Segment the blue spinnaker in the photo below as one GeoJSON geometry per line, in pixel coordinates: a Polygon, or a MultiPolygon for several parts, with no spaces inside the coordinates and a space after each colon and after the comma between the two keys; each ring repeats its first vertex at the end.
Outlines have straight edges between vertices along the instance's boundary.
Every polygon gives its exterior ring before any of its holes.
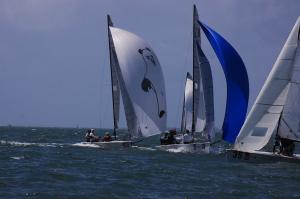
{"type": "Polygon", "coordinates": [[[224,72],[226,78],[227,86],[227,98],[225,116],[222,128],[223,132],[223,139],[233,144],[245,120],[247,112],[249,96],[249,84],[247,72],[246,68],[241,58],[237,52],[223,37],[206,25],[198,21],[201,27],[209,41],[215,52],[220,62],[224,72]]]}

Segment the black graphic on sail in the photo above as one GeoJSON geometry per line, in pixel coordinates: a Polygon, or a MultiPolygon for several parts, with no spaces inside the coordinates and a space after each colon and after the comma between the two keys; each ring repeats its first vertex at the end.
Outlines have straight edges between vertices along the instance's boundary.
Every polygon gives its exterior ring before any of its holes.
{"type": "Polygon", "coordinates": [[[143,80],[141,84],[141,87],[143,91],[148,93],[151,89],[154,92],[156,99],[158,110],[158,114],[160,119],[161,118],[164,116],[165,112],[165,110],[160,110],[159,100],[158,99],[157,92],[155,86],[147,76],[148,70],[148,66],[149,66],[146,60],[146,59],[149,60],[155,67],[156,63],[154,57],[152,54],[152,51],[147,47],[143,49],[139,49],[138,51],[141,55],[145,64],[146,69],[145,71],[143,80]],[[144,53],[147,52],[149,53],[144,53]]]}

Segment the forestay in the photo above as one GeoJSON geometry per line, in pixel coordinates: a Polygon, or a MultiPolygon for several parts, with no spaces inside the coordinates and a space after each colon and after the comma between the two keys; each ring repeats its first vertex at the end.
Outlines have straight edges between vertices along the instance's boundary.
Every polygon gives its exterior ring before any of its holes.
{"type": "Polygon", "coordinates": [[[145,137],[157,134],[165,130],[166,128],[166,100],[164,79],[161,67],[157,58],[154,52],[148,44],[136,35],[127,31],[114,27],[110,27],[112,37],[118,62],[117,73],[124,105],[127,123],[130,134],[134,137],[142,136],[145,137]]]}
{"type": "Polygon", "coordinates": [[[298,18],[297,22],[290,34],[270,73],[251,110],[236,140],[234,149],[247,152],[262,149],[269,141],[271,137],[276,131],[279,122],[280,124],[279,133],[280,136],[288,138],[295,138],[299,135],[298,131],[299,123],[299,89],[298,91],[299,81],[299,52],[298,48],[299,42],[299,28],[300,18],[298,18]],[[290,129],[285,128],[287,123],[290,127],[290,129]],[[292,119],[292,121],[290,117],[296,117],[292,119]],[[280,117],[283,121],[279,121],[280,117]],[[282,112],[282,117],[280,116],[282,112]]]}
{"type": "MultiPolygon", "coordinates": [[[[118,127],[119,118],[120,108],[120,89],[118,81],[117,74],[118,61],[115,54],[114,48],[114,44],[113,44],[110,31],[108,30],[109,41],[110,59],[111,80],[112,92],[113,111],[114,127],[114,132],[118,127]]],[[[108,27],[112,27],[113,25],[112,20],[111,22],[110,16],[107,16],[108,26],[108,27]]]]}

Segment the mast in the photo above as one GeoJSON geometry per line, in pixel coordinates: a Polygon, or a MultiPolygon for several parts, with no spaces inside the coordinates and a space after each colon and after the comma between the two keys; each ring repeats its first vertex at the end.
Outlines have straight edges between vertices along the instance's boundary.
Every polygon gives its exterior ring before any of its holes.
{"type": "Polygon", "coordinates": [[[197,47],[197,45],[200,45],[200,28],[197,22],[198,20],[198,14],[196,6],[194,4],[193,13],[193,74],[193,98],[192,117],[192,126],[191,130],[193,135],[196,130],[196,126],[198,115],[199,110],[200,88],[200,65],[197,47]]]}
{"type": "Polygon", "coordinates": [[[114,25],[113,24],[112,21],[109,15],[107,15],[107,25],[109,45],[109,50],[110,64],[111,80],[111,90],[112,94],[113,116],[114,125],[113,134],[115,141],[116,139],[116,130],[118,127],[118,123],[115,114],[115,102],[114,93],[113,76],[112,59],[113,59],[111,51],[112,46],[111,43],[112,40],[110,31],[109,27],[114,25]]]}
{"type": "Polygon", "coordinates": [[[194,71],[195,63],[195,30],[196,32],[195,27],[195,21],[196,7],[194,4],[193,9],[193,100],[192,117],[192,134],[194,134],[195,130],[195,110],[194,112],[195,106],[195,88],[196,84],[194,80],[195,74],[195,69],[194,71]]]}

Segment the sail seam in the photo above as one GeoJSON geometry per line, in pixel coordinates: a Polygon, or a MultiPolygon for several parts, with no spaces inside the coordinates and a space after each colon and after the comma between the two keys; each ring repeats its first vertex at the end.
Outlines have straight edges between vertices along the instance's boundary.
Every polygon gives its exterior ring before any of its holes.
{"type": "Polygon", "coordinates": [[[286,81],[290,81],[290,79],[278,78],[274,78],[273,80],[286,81]]]}
{"type": "Polygon", "coordinates": [[[282,105],[277,105],[264,103],[256,103],[260,105],[271,106],[284,106],[282,105]]]}
{"type": "Polygon", "coordinates": [[[291,83],[298,84],[300,84],[300,82],[297,82],[291,81],[291,83]]]}

